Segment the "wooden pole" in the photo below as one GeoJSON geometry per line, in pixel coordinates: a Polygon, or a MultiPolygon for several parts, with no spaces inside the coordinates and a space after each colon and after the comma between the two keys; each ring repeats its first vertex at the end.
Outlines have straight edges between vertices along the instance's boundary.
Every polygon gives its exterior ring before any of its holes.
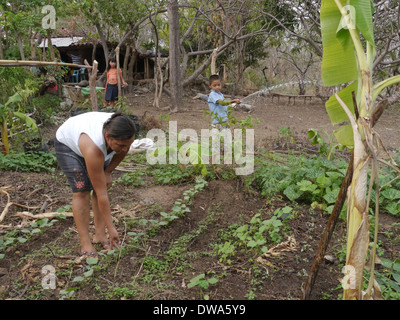
{"type": "Polygon", "coordinates": [[[83,68],[92,69],[92,66],[88,65],[81,65],[69,63],[59,62],[36,61],[16,60],[0,60],[0,66],[8,67],[17,66],[44,66],[49,65],[64,66],[68,66],[78,68],[83,68]]]}
{"type": "MultiPolygon", "coordinates": [[[[92,105],[92,110],[94,111],[98,111],[98,104],[96,90],[96,84],[98,69],[98,63],[95,59],[93,62],[92,71],[88,73],[89,77],[89,82],[90,94],[92,105]]],[[[84,60],[86,66],[90,66],[89,65],[86,59],[85,62],[84,60]]]]}

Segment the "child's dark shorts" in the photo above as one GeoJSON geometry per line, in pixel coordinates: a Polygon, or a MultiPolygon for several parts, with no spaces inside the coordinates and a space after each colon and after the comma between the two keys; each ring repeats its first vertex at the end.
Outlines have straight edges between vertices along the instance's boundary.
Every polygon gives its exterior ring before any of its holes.
{"type": "MultiPolygon", "coordinates": [[[[86,166],[84,158],[78,155],[68,147],[56,139],[54,145],[56,153],[58,164],[66,176],[73,193],[78,192],[89,191],[94,190],[90,180],[86,166]]],[[[104,164],[104,169],[109,165],[110,159],[104,164]]]]}
{"type": "Polygon", "coordinates": [[[118,100],[118,85],[116,84],[107,84],[106,89],[105,100],[108,101],[114,101],[118,100]]]}

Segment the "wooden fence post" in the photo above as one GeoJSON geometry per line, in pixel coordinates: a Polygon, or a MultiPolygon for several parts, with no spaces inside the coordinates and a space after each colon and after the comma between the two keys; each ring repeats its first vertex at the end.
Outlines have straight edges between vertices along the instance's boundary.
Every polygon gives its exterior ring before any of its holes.
{"type": "MultiPolygon", "coordinates": [[[[98,70],[98,62],[94,59],[91,72],[88,72],[89,78],[89,82],[90,94],[92,105],[92,110],[94,111],[98,111],[98,105],[96,89],[96,82],[98,70]]],[[[89,66],[89,64],[86,59],[85,61],[85,65],[89,66]]]]}

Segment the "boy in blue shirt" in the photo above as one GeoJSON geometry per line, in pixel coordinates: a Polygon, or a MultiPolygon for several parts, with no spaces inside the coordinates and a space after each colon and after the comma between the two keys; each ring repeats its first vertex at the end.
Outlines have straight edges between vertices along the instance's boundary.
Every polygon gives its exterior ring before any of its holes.
{"type": "MultiPolygon", "coordinates": [[[[214,138],[221,139],[221,132],[218,131],[224,128],[227,128],[227,124],[228,116],[227,118],[228,107],[230,104],[235,103],[240,104],[240,99],[225,100],[224,96],[221,92],[221,88],[222,86],[221,81],[218,75],[211,75],[209,79],[209,86],[211,91],[208,98],[208,102],[209,108],[211,112],[212,123],[212,127],[218,129],[217,132],[213,130],[211,132],[212,139],[214,140],[214,138]]],[[[215,145],[213,141],[212,149],[211,162],[213,164],[220,164],[220,144],[215,145]]]]}
{"type": "Polygon", "coordinates": [[[219,75],[210,75],[209,82],[209,86],[212,92],[209,94],[208,101],[209,108],[212,114],[212,122],[213,126],[217,126],[218,124],[223,126],[227,121],[227,109],[230,104],[235,103],[240,104],[240,99],[234,99],[226,101],[223,94],[222,95],[221,90],[222,84],[219,75]]]}

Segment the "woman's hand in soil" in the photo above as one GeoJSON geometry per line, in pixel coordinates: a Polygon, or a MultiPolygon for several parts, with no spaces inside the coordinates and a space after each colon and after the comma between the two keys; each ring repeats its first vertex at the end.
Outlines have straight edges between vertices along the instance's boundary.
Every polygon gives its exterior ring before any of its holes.
{"type": "Polygon", "coordinates": [[[108,229],[110,244],[110,250],[114,249],[112,248],[120,249],[119,244],[120,246],[120,239],[117,231],[114,226],[108,229]]]}

